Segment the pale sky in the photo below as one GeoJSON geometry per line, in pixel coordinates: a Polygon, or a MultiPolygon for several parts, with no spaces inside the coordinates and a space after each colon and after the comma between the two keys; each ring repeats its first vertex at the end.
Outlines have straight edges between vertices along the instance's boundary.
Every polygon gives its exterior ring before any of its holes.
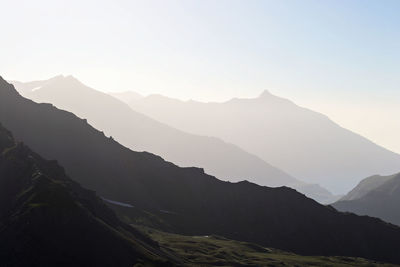
{"type": "Polygon", "coordinates": [[[2,0],[0,22],[1,43],[0,56],[0,75],[6,79],[24,81],[46,79],[59,74],[71,74],[93,88],[105,91],[119,91],[132,90],[144,94],[157,93],[182,99],[195,99],[205,101],[220,101],[235,97],[254,97],[266,88],[276,95],[288,98],[301,105],[326,114],[343,126],[361,134],[381,145],[400,153],[400,15],[400,1],[337,0],[333,1],[305,0],[280,0],[270,1],[242,0],[152,1],[148,0],[136,1],[55,1],[34,1],[2,0]]]}

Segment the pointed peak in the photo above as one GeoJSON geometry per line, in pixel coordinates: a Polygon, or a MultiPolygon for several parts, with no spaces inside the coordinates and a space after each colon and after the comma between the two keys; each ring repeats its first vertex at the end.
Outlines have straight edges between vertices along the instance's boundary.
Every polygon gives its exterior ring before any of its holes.
{"type": "Polygon", "coordinates": [[[56,81],[71,80],[76,80],[77,82],[77,80],[74,76],[70,75],[64,75],[60,74],[60,75],[55,76],[51,78],[48,80],[46,81],[56,81]]]}
{"type": "Polygon", "coordinates": [[[65,76],[61,74],[59,75],[57,75],[51,78],[50,79],[50,80],[63,79],[65,76]]]}
{"type": "Polygon", "coordinates": [[[264,90],[259,96],[259,98],[266,98],[273,97],[273,96],[268,90],[264,90]]]}

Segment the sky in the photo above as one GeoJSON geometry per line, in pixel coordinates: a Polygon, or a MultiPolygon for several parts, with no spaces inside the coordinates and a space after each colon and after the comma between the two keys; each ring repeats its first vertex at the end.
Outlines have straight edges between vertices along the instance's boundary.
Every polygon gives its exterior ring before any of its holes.
{"type": "Polygon", "coordinates": [[[194,99],[204,101],[222,101],[235,97],[254,97],[266,89],[274,94],[290,99],[298,104],[326,114],[341,125],[363,135],[386,148],[400,153],[400,17],[400,1],[338,0],[277,0],[273,1],[241,0],[202,0],[195,1],[151,0],[75,1],[39,0],[35,1],[1,0],[2,12],[0,19],[0,75],[9,80],[29,81],[49,78],[61,74],[74,76],[89,86],[106,92],[131,90],[144,94],[157,93],[181,99],[194,99]]]}

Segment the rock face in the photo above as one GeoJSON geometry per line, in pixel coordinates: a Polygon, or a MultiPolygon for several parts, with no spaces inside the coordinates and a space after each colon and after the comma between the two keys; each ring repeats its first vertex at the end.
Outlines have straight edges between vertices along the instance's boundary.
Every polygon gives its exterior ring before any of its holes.
{"type": "Polygon", "coordinates": [[[111,210],[98,198],[94,192],[84,189],[67,177],[61,167],[54,161],[47,161],[43,159],[21,143],[15,143],[11,134],[0,125],[0,266],[132,266],[137,263],[162,264],[169,264],[162,254],[158,249],[158,245],[131,227],[121,222],[111,210]]]}
{"type": "Polygon", "coordinates": [[[84,186],[93,190],[106,199],[123,203],[129,203],[133,208],[118,207],[118,211],[126,218],[138,221],[148,220],[160,227],[180,234],[197,235],[205,235],[214,234],[237,240],[254,242],[266,246],[309,255],[336,255],[355,256],[378,260],[400,263],[400,249],[398,245],[400,238],[400,228],[377,219],[341,213],[332,208],[321,205],[290,188],[271,188],[259,186],[248,182],[231,183],[221,181],[196,168],[181,168],[150,153],[131,151],[93,128],[81,119],[70,113],[59,110],[48,104],[37,104],[20,96],[13,87],[4,81],[0,81],[0,121],[13,132],[18,140],[22,140],[45,157],[51,159],[57,159],[66,169],[69,175],[84,186]]]}
{"type": "Polygon", "coordinates": [[[345,194],[363,178],[377,173],[388,175],[398,171],[400,164],[400,155],[392,152],[377,145],[363,137],[341,127],[322,114],[300,107],[288,100],[273,95],[266,91],[257,98],[249,99],[235,99],[222,103],[204,103],[193,101],[185,102],[156,95],[135,99],[127,100],[132,108],[153,118],[177,128],[191,133],[218,137],[225,141],[236,145],[305,182],[318,184],[336,194],[345,194]]]}
{"type": "Polygon", "coordinates": [[[352,212],[361,215],[373,216],[394,224],[400,225],[400,174],[397,174],[389,176],[375,176],[367,178],[363,181],[347,195],[337,202],[333,204],[338,210],[352,212]]]}
{"type": "MultiPolygon", "coordinates": [[[[289,186],[322,203],[332,203],[332,195],[326,190],[315,185],[309,185],[296,179],[284,172],[272,166],[260,158],[245,151],[236,146],[211,137],[189,134],[158,122],[133,110],[126,104],[107,94],[97,91],[86,86],[71,76],[58,76],[49,80],[24,83],[14,82],[18,91],[23,95],[39,103],[50,103],[61,109],[72,112],[79,117],[87,119],[92,126],[105,132],[123,145],[136,151],[148,151],[156,154],[183,167],[190,167],[194,166],[204,168],[206,173],[213,175],[221,179],[233,182],[237,182],[245,179],[261,185],[276,187],[281,186],[289,186]]],[[[140,96],[133,94],[116,94],[117,98],[139,99],[140,96]]]]}

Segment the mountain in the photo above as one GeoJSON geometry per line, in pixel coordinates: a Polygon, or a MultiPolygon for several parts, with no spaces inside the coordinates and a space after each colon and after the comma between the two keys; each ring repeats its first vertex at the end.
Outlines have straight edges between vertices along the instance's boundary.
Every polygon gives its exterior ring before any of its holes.
{"type": "Polygon", "coordinates": [[[377,219],[338,212],[330,206],[324,206],[287,187],[272,188],[260,186],[246,181],[235,183],[221,181],[197,168],[181,168],[150,153],[131,151],[92,127],[85,121],[68,112],[60,110],[49,104],[38,104],[21,96],[12,85],[0,78],[0,122],[13,132],[17,140],[22,140],[33,149],[48,159],[57,159],[67,169],[67,174],[84,186],[95,191],[103,198],[118,204],[119,213],[125,221],[140,222],[150,221],[162,229],[185,235],[217,235],[236,240],[245,241],[306,255],[333,255],[362,257],[370,259],[396,263],[400,263],[400,248],[397,243],[400,238],[400,228],[377,219]]]}
{"type": "MultiPolygon", "coordinates": [[[[161,156],[181,166],[188,167],[194,166],[204,168],[207,173],[228,181],[235,182],[245,179],[261,185],[277,187],[284,185],[292,187],[323,203],[331,203],[336,200],[330,192],[320,186],[307,184],[299,181],[282,171],[270,165],[258,157],[248,153],[236,146],[227,143],[215,138],[189,134],[175,129],[134,111],[126,104],[107,94],[97,91],[86,86],[71,76],[58,76],[49,80],[26,83],[14,82],[17,89],[23,95],[37,102],[43,102],[50,103],[61,109],[72,112],[78,116],[85,119],[96,128],[104,131],[106,135],[110,135],[123,145],[137,151],[148,151],[161,156]]],[[[124,96],[133,99],[137,99],[141,97],[131,93],[122,93],[116,97],[124,96]]]]}
{"type": "Polygon", "coordinates": [[[295,177],[308,183],[318,184],[336,194],[344,194],[352,188],[363,178],[375,173],[390,174],[398,171],[400,164],[400,155],[394,153],[375,144],[363,137],[341,127],[322,114],[300,107],[288,100],[273,95],[266,91],[258,97],[251,99],[235,99],[222,103],[205,103],[193,101],[181,101],[157,95],[153,95],[135,100],[127,100],[130,106],[135,110],[174,127],[191,133],[216,137],[233,144],[259,157],[272,165],[284,170],[295,177]]]}
{"type": "MultiPolygon", "coordinates": [[[[120,100],[124,102],[127,101],[129,102],[134,101],[143,98],[143,96],[137,93],[130,91],[125,91],[127,92],[123,92],[111,93],[112,95],[113,96],[120,100]]],[[[24,83],[19,83],[23,86],[20,87],[23,87],[24,83]]],[[[18,86],[16,85],[15,85],[17,89],[18,91],[18,86]]]]}
{"type": "Polygon", "coordinates": [[[155,242],[130,226],[122,223],[110,209],[98,198],[94,192],[84,189],[65,175],[64,170],[54,161],[46,161],[23,144],[15,142],[11,134],[0,125],[0,266],[131,266],[135,264],[146,263],[150,265],[168,265],[169,263],[155,242]]]}
{"type": "Polygon", "coordinates": [[[340,199],[342,201],[352,200],[359,199],[363,197],[371,191],[379,187],[399,174],[393,174],[395,175],[383,176],[377,175],[371,176],[362,180],[358,185],[347,194],[340,199]]]}
{"type": "Polygon", "coordinates": [[[373,216],[394,224],[400,225],[400,173],[389,176],[376,176],[370,177],[364,180],[354,189],[347,195],[339,201],[333,204],[338,210],[351,212],[362,215],[373,216]]]}

